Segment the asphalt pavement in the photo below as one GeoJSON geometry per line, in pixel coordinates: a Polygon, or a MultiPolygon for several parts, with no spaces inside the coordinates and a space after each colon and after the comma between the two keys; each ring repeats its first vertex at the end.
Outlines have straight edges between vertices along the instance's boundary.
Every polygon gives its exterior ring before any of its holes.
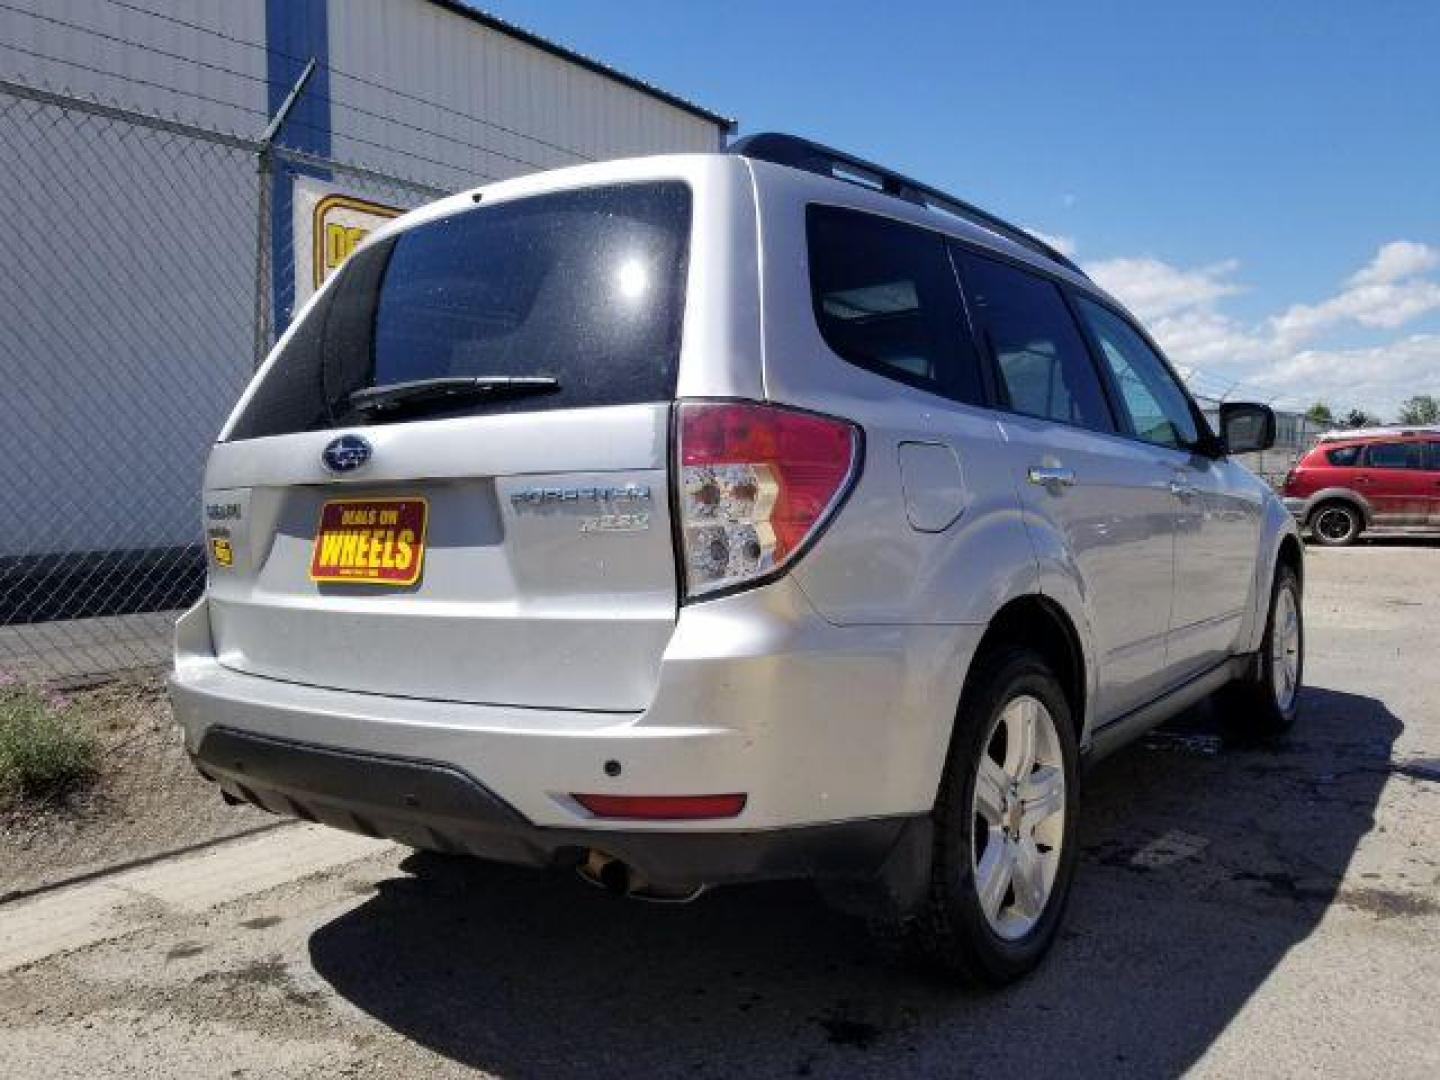
{"type": "Polygon", "coordinates": [[[1158,1076],[1440,1076],[1440,556],[1440,544],[1405,540],[1309,554],[1305,607],[1309,637],[1304,714],[1294,736],[1272,746],[1226,743],[1213,710],[1202,705],[1159,736],[1123,751],[1086,778],[1079,838],[1084,851],[1067,926],[1051,959],[1028,981],[1000,994],[957,991],[889,963],[853,921],[829,912],[804,884],[722,889],[684,907],[621,901],[564,874],[540,874],[426,855],[306,826],[287,827],[0,906],[0,1074],[66,1077],[487,1075],[494,1076],[1158,1076]]]}

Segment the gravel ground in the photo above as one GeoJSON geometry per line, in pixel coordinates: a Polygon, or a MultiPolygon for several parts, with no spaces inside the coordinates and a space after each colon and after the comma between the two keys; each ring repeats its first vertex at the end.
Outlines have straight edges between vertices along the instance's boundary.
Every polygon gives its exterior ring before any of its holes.
{"type": "Polygon", "coordinates": [[[0,808],[0,898],[95,872],[109,866],[200,844],[273,823],[276,819],[254,808],[229,808],[195,772],[182,748],[159,675],[63,692],[97,720],[100,748],[98,782],[41,803],[19,803],[0,808]]]}
{"type": "Polygon", "coordinates": [[[827,912],[804,885],[720,890],[689,906],[659,907],[619,901],[568,878],[385,851],[194,914],[137,896],[123,935],[0,975],[0,1060],[9,1074],[87,1077],[412,1075],[583,1076],[627,1074],[688,1077],[1024,1074],[1098,1076],[1440,1075],[1434,996],[1440,981],[1440,675],[1434,659],[1440,599],[1440,545],[1412,542],[1310,552],[1306,602],[1309,644],[1305,713],[1293,738],[1269,747],[1224,746],[1208,706],[1196,709],[1164,735],[1120,753],[1087,778],[1081,833],[1084,854],[1068,925],[1054,955],[1034,977],[1002,994],[963,994],[885,965],[850,921],[827,912]]]}

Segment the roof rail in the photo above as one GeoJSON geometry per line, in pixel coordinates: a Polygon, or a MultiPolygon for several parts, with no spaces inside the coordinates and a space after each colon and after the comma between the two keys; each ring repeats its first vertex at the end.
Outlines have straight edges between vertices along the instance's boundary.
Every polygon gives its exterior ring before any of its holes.
{"type": "Polygon", "coordinates": [[[1435,434],[1440,433],[1440,425],[1391,425],[1329,430],[1316,436],[1317,441],[1330,441],[1360,437],[1383,436],[1405,437],[1435,434]]]}
{"type": "Polygon", "coordinates": [[[932,208],[955,216],[993,232],[1084,277],[1084,271],[1064,254],[1027,231],[956,197],[855,156],[795,136],[766,132],[747,136],[729,144],[726,152],[803,170],[877,190],[912,203],[932,208]]]}

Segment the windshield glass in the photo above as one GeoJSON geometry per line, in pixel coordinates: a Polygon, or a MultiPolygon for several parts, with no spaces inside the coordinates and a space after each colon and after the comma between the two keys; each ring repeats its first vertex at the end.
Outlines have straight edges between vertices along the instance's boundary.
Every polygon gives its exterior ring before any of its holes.
{"type": "MultiPolygon", "coordinates": [[[[548,377],[558,384],[550,393],[436,396],[426,403],[424,418],[477,412],[528,411],[669,400],[675,393],[690,215],[689,189],[677,181],[581,189],[476,208],[423,224],[357,252],[305,317],[234,426],[232,440],[384,421],[388,413],[355,409],[350,395],[370,387],[437,378],[548,377]]],[[[395,415],[415,419],[414,410],[395,415]]]]}

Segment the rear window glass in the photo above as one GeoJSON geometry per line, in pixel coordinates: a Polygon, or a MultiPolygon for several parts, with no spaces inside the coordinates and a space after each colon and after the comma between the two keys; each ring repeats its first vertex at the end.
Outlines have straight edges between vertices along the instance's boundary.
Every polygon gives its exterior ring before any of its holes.
{"type": "Polygon", "coordinates": [[[981,400],[978,364],[970,340],[957,282],[941,235],[864,212],[814,205],[807,210],[808,247],[813,306],[820,332],[831,349],[845,360],[887,377],[972,404],[981,400]]]}
{"type": "Polygon", "coordinates": [[[241,439],[373,422],[377,417],[410,420],[477,412],[529,411],[669,400],[676,387],[691,206],[689,188],[681,182],[662,182],[583,189],[476,208],[423,224],[357,252],[305,317],[234,427],[231,438],[241,439]],[[549,377],[558,384],[554,390],[510,396],[430,398],[403,409],[361,413],[350,402],[356,391],[419,380],[461,377],[549,377]]]}
{"type": "Polygon", "coordinates": [[[1333,449],[1327,452],[1326,458],[1330,465],[1340,467],[1348,467],[1356,465],[1361,451],[1361,446],[1347,446],[1333,449]]]}

